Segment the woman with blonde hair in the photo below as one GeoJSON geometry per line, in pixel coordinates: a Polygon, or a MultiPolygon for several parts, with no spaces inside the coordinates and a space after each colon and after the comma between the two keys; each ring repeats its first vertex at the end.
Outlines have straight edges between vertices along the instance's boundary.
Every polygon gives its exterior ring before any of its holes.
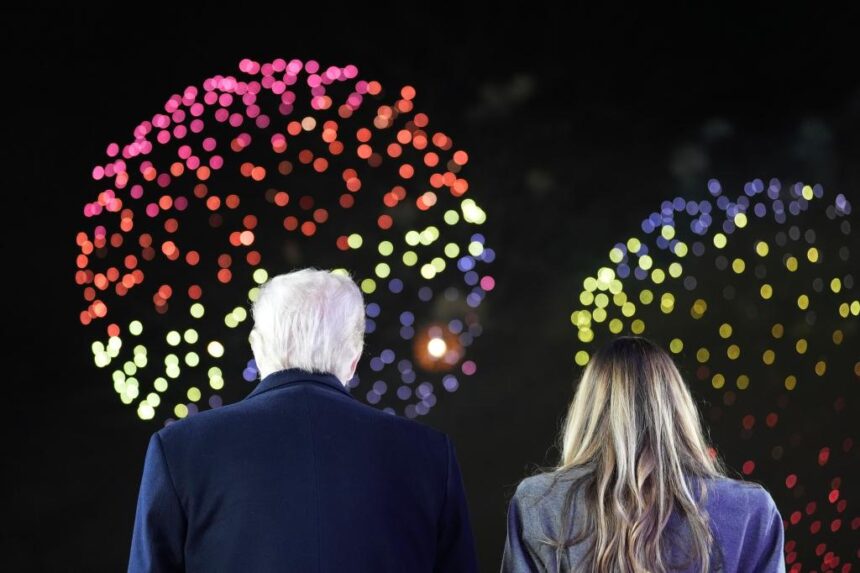
{"type": "Polygon", "coordinates": [[[670,355],[645,337],[620,336],[597,351],[585,368],[569,409],[561,438],[562,459],[555,469],[524,479],[519,485],[508,509],[508,530],[501,572],[561,571],[653,573],[673,572],[785,572],[783,520],[770,494],[760,485],[728,477],[726,466],[706,441],[694,400],[670,355]]]}

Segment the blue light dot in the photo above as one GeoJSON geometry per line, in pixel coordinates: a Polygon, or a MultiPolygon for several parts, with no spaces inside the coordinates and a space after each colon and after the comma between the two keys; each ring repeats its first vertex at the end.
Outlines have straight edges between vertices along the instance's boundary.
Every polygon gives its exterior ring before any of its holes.
{"type": "Polygon", "coordinates": [[[420,300],[424,302],[428,302],[432,298],[433,294],[431,287],[424,286],[419,289],[418,294],[420,300]]]}
{"type": "Polygon", "coordinates": [[[402,292],[403,288],[403,282],[399,279],[395,278],[389,281],[388,287],[390,291],[395,294],[402,292]]]}
{"type": "Polygon", "coordinates": [[[366,306],[366,312],[367,316],[376,318],[375,317],[379,316],[380,312],[380,306],[376,303],[371,303],[366,306]]]}

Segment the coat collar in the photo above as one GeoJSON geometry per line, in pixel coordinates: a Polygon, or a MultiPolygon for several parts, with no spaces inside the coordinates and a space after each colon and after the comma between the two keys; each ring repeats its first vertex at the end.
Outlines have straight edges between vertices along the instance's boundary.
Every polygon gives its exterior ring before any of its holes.
{"type": "Polygon", "coordinates": [[[277,371],[270,374],[263,378],[255,388],[243,400],[249,399],[255,396],[271,390],[289,385],[302,384],[311,384],[320,385],[324,387],[344,394],[351,397],[349,391],[333,373],[322,373],[312,372],[298,368],[289,368],[283,370],[277,371]]]}

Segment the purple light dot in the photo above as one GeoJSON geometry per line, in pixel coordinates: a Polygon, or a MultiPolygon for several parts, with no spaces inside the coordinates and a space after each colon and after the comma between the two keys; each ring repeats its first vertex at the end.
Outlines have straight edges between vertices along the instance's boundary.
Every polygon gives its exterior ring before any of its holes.
{"type": "Polygon", "coordinates": [[[453,392],[457,390],[459,386],[459,382],[455,376],[448,374],[443,379],[443,386],[447,392],[453,392]]]}
{"type": "Polygon", "coordinates": [[[216,394],[209,397],[208,402],[209,406],[213,409],[221,407],[223,404],[222,398],[216,394]]]}
{"type": "Polygon", "coordinates": [[[400,335],[403,339],[408,340],[412,339],[414,335],[414,329],[410,326],[403,326],[400,330],[400,335]]]}
{"type": "Polygon", "coordinates": [[[387,385],[383,380],[378,380],[374,382],[372,387],[374,392],[380,395],[384,395],[387,391],[387,385]]]}
{"type": "Polygon", "coordinates": [[[403,385],[398,388],[397,393],[397,397],[401,400],[408,400],[412,395],[412,390],[409,386],[403,385]]]}
{"type": "Polygon", "coordinates": [[[400,316],[400,321],[402,325],[407,326],[411,326],[414,322],[414,314],[408,311],[403,311],[400,316]]]}
{"type": "Polygon", "coordinates": [[[374,318],[379,316],[380,312],[380,306],[376,303],[371,303],[366,306],[366,313],[368,317],[372,317],[374,318]]]}
{"type": "Polygon", "coordinates": [[[461,369],[463,373],[469,376],[473,375],[477,371],[477,366],[475,362],[471,360],[467,360],[462,364],[461,369]]]}
{"type": "Polygon", "coordinates": [[[375,331],[376,329],[376,325],[375,321],[369,318],[367,318],[365,322],[365,332],[367,333],[371,333],[375,331]]]}
{"type": "Polygon", "coordinates": [[[379,357],[372,357],[369,363],[370,368],[374,371],[379,372],[384,368],[385,364],[379,357]]]}
{"type": "Polygon", "coordinates": [[[390,349],[384,349],[380,355],[381,360],[386,364],[389,364],[393,363],[396,357],[394,351],[390,349]]]}
{"type": "Polygon", "coordinates": [[[707,184],[708,189],[711,194],[715,196],[721,192],[721,186],[720,182],[716,179],[710,179],[707,184]]]}
{"type": "Polygon", "coordinates": [[[430,301],[433,295],[432,288],[424,286],[420,288],[418,292],[419,299],[424,302],[430,301]]]}
{"type": "Polygon", "coordinates": [[[394,279],[390,280],[388,286],[390,291],[395,294],[402,292],[403,288],[403,282],[399,279],[394,279]]]}

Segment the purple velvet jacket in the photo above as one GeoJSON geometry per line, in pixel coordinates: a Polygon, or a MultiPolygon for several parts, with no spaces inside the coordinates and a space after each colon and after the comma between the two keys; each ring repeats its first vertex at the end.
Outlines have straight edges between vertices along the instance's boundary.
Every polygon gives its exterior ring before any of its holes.
{"type": "MultiPolygon", "coordinates": [[[[727,478],[707,479],[708,493],[706,507],[715,541],[710,557],[711,571],[729,573],[784,573],[786,569],[784,558],[784,532],[782,518],[770,494],[761,485],[727,478]]],[[[527,478],[519,484],[508,510],[508,531],[501,569],[502,573],[573,571],[584,570],[580,562],[587,549],[590,539],[558,553],[547,540],[558,539],[561,510],[571,483],[569,479],[582,470],[575,469],[561,474],[548,473],[527,478]],[[554,480],[560,474],[564,479],[554,480]]],[[[689,530],[678,513],[672,513],[667,526],[669,564],[679,564],[689,557],[685,550],[690,548],[689,530]]],[[[584,522],[581,512],[576,511],[581,505],[581,491],[576,490],[572,498],[573,532],[578,534],[584,522]]],[[[674,570],[686,572],[698,571],[693,564],[674,570]]],[[[695,494],[700,490],[693,484],[695,494]]]]}

